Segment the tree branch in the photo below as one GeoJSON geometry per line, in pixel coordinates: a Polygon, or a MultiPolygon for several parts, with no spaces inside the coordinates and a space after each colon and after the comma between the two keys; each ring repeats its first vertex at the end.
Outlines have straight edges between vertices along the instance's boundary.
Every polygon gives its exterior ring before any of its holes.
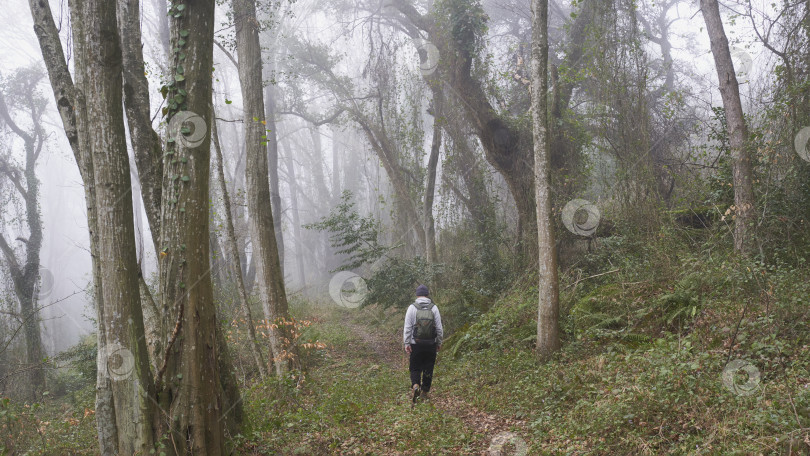
{"type": "Polygon", "coordinates": [[[318,120],[308,114],[299,112],[291,111],[278,112],[277,114],[282,115],[291,115],[299,117],[316,126],[320,126],[334,122],[340,115],[346,111],[346,109],[342,107],[338,107],[336,111],[323,119],[318,120]]]}

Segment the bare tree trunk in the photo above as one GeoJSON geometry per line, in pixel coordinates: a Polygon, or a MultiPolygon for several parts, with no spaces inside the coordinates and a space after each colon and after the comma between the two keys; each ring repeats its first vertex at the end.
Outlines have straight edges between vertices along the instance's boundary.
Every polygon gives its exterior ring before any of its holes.
{"type": "Polygon", "coordinates": [[[178,454],[219,455],[225,453],[224,418],[230,411],[225,407],[220,369],[221,355],[212,286],[209,244],[209,197],[211,104],[215,2],[188,1],[181,4],[173,4],[171,21],[171,38],[174,51],[171,65],[174,82],[167,87],[167,98],[175,101],[168,109],[169,137],[163,165],[163,199],[161,219],[160,253],[161,303],[168,340],[161,369],[157,373],[158,398],[163,413],[161,425],[169,440],[165,448],[178,454]]]}
{"type": "Polygon", "coordinates": [[[300,285],[302,289],[306,289],[306,276],[304,264],[305,244],[302,236],[298,197],[299,189],[292,155],[291,151],[287,150],[284,157],[288,178],[288,183],[290,194],[290,199],[293,224],[293,232],[295,237],[296,249],[295,254],[297,267],[300,280],[300,285]]]}
{"type": "Polygon", "coordinates": [[[432,265],[436,262],[435,220],[433,214],[433,207],[435,192],[436,175],[442,140],[443,104],[443,93],[441,88],[436,85],[432,86],[433,98],[433,114],[434,120],[432,144],[427,169],[427,181],[424,202],[424,211],[423,215],[425,223],[426,254],[427,262],[432,265]]]}
{"type": "Polygon", "coordinates": [[[140,0],[117,0],[118,6],[117,15],[120,31],[123,60],[124,102],[131,141],[133,148],[144,205],[152,235],[152,240],[156,253],[160,250],[157,242],[160,229],[162,162],[162,146],[160,138],[152,126],[148,83],[145,73],[140,23],[140,0]]]}
{"type": "Polygon", "coordinates": [[[537,355],[541,359],[546,359],[560,348],[559,327],[559,287],[557,265],[551,206],[551,195],[549,181],[549,146],[547,102],[548,82],[548,0],[532,0],[533,21],[532,26],[532,60],[531,64],[532,84],[532,103],[534,150],[535,199],[536,203],[539,260],[538,265],[539,280],[538,289],[537,355]]]}
{"type": "MultiPolygon", "coordinates": [[[[273,216],[274,228],[282,277],[284,276],[285,253],[285,246],[282,225],[282,202],[280,194],[280,185],[278,169],[279,167],[279,151],[277,129],[275,118],[276,105],[275,98],[275,88],[272,83],[268,83],[264,88],[266,124],[265,133],[266,137],[268,160],[268,166],[271,198],[270,202],[273,216]]],[[[261,52],[258,57],[261,58],[261,52]]]]}
{"type": "Polygon", "coordinates": [[[160,44],[163,50],[166,61],[162,67],[166,65],[171,56],[170,49],[170,39],[168,15],[168,9],[167,0],[153,0],[156,11],[157,9],[159,25],[158,27],[160,44]]]}
{"type": "Polygon", "coordinates": [[[730,145],[734,157],[733,168],[733,177],[735,204],[735,221],[734,244],[737,251],[744,254],[750,253],[753,247],[753,237],[750,231],[753,227],[755,215],[755,205],[753,189],[753,173],[750,153],[746,145],[748,134],[741,103],[738,83],[722,21],[717,0],[701,0],[701,9],[710,39],[711,47],[719,80],[719,86],[725,111],[730,145]]]}
{"type": "Polygon", "coordinates": [[[332,177],[331,181],[332,187],[332,205],[337,204],[340,198],[341,194],[340,165],[338,140],[339,134],[339,128],[333,124],[332,129],[332,177]]]}
{"type": "Polygon", "coordinates": [[[224,175],[224,161],[217,130],[216,119],[212,125],[212,139],[217,159],[217,173],[223,201],[226,228],[225,237],[225,242],[228,260],[235,278],[240,304],[240,308],[247,322],[251,352],[262,379],[267,375],[267,371],[260,347],[256,337],[255,324],[249,305],[248,295],[245,286],[240,261],[231,211],[231,202],[224,175]]]}
{"type": "Polygon", "coordinates": [[[266,203],[272,200],[268,183],[268,167],[267,156],[262,144],[266,129],[262,120],[265,115],[262,96],[262,70],[255,0],[234,0],[233,4],[239,60],[239,72],[244,104],[245,130],[247,205],[250,216],[249,223],[258,284],[265,317],[271,323],[270,342],[276,374],[281,377],[286,371],[290,347],[284,347],[284,326],[278,319],[286,319],[288,306],[275,232],[275,226],[271,207],[266,203]]]}
{"type": "Polygon", "coordinates": [[[329,201],[335,196],[330,194],[328,183],[324,169],[323,144],[319,125],[309,124],[308,128],[313,145],[310,157],[311,162],[310,166],[319,201],[323,206],[327,206],[329,201]]]}
{"type": "Polygon", "coordinates": [[[123,454],[146,453],[153,449],[154,435],[152,426],[154,405],[148,398],[154,389],[145,339],[139,289],[130,174],[122,106],[122,56],[118,38],[115,2],[86,1],[71,6],[74,39],[78,42],[85,77],[81,84],[84,91],[93,95],[86,100],[86,126],[93,129],[94,135],[87,135],[99,216],[97,227],[99,260],[101,275],[101,289],[95,291],[103,297],[105,319],[98,323],[103,326],[107,344],[99,350],[100,364],[111,384],[117,438],[116,452],[123,454]]]}
{"type": "MultiPolygon", "coordinates": [[[[34,23],[34,29],[48,73],[56,105],[62,121],[64,132],[70,145],[84,183],[94,290],[97,290],[94,296],[97,321],[105,321],[103,295],[99,292],[102,288],[99,255],[98,220],[96,202],[96,192],[93,175],[93,165],[87,142],[88,132],[85,120],[86,113],[84,92],[81,87],[84,76],[84,63],[82,59],[82,43],[74,40],[74,52],[76,64],[76,86],[70,74],[58,30],[48,3],[35,0],[28,0],[34,23]]],[[[100,452],[103,456],[116,454],[118,440],[111,385],[102,356],[98,356],[96,394],[96,421],[100,452]]],[[[97,344],[99,354],[104,353],[108,344],[103,324],[97,327],[97,344]]],[[[73,28],[75,32],[81,24],[76,24],[73,28]]]]}

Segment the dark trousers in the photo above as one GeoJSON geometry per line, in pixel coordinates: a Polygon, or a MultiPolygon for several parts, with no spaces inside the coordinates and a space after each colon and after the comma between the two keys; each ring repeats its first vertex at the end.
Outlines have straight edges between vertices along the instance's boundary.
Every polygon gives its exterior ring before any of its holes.
{"type": "Polygon", "coordinates": [[[426,392],[430,390],[435,362],[437,354],[437,348],[435,344],[411,344],[410,363],[409,369],[410,371],[411,387],[415,384],[419,384],[422,390],[426,392]]]}

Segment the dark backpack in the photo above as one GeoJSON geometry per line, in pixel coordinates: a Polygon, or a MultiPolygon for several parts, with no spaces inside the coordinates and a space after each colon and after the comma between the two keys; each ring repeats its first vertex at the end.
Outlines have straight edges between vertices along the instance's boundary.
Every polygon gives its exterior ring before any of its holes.
{"type": "Polygon", "coordinates": [[[413,334],[414,339],[418,343],[434,343],[437,336],[435,318],[432,309],[435,305],[431,302],[417,302],[413,304],[417,309],[413,334]]]}

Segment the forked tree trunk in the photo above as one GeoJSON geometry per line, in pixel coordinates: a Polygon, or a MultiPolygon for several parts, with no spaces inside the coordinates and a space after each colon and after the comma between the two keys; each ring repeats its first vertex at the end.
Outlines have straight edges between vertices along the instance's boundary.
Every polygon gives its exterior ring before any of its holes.
{"type": "Polygon", "coordinates": [[[539,257],[538,268],[539,281],[538,288],[539,297],[537,331],[537,354],[540,359],[546,359],[560,348],[559,329],[559,287],[554,234],[553,230],[549,176],[549,145],[547,103],[548,79],[548,0],[532,0],[532,59],[531,63],[535,190],[539,257]]]}
{"type": "MultiPolygon", "coordinates": [[[[93,175],[93,165],[87,142],[88,132],[85,119],[86,113],[84,92],[81,86],[84,79],[84,63],[81,43],[74,40],[76,86],[70,74],[59,34],[49,4],[38,0],[28,0],[34,24],[34,29],[48,74],[54,96],[54,100],[62,121],[63,129],[79,169],[84,184],[92,265],[93,288],[97,291],[94,296],[97,321],[105,321],[103,296],[98,290],[102,290],[99,254],[98,221],[96,202],[96,192],[93,175]]],[[[96,424],[99,442],[99,451],[103,456],[116,454],[118,441],[111,383],[102,364],[102,356],[97,356],[98,365],[96,384],[96,424]]],[[[97,345],[99,354],[104,353],[108,343],[103,324],[97,327],[97,345]]],[[[78,23],[73,26],[74,32],[82,24],[78,23]]]]}
{"type": "Polygon", "coordinates": [[[262,145],[265,136],[264,105],[262,97],[262,68],[255,0],[234,0],[233,4],[239,62],[239,73],[243,98],[246,162],[247,207],[250,214],[249,224],[259,290],[265,317],[271,324],[269,336],[276,375],[281,376],[286,372],[291,348],[284,345],[284,324],[278,324],[280,319],[286,319],[288,307],[275,232],[275,227],[271,205],[267,204],[271,197],[268,181],[268,161],[265,149],[262,145]]]}
{"type": "Polygon", "coordinates": [[[748,134],[741,103],[738,83],[717,0],[701,0],[701,9],[709,36],[716,69],[719,81],[719,87],[726,116],[729,141],[733,156],[733,176],[735,215],[734,246],[737,251],[744,254],[750,253],[753,247],[753,237],[751,233],[756,215],[754,198],[751,155],[746,145],[748,134]]]}
{"type": "Polygon", "coordinates": [[[98,259],[101,275],[101,289],[95,291],[102,295],[104,319],[98,323],[104,326],[105,346],[99,348],[99,366],[111,385],[117,440],[116,452],[121,454],[146,453],[154,448],[153,419],[154,404],[148,397],[154,390],[144,334],[138,279],[130,173],[122,106],[121,50],[119,45],[115,3],[99,1],[74,2],[71,11],[74,38],[78,48],[77,56],[84,67],[82,89],[93,96],[86,99],[86,126],[95,133],[87,136],[98,210],[98,259]]]}

